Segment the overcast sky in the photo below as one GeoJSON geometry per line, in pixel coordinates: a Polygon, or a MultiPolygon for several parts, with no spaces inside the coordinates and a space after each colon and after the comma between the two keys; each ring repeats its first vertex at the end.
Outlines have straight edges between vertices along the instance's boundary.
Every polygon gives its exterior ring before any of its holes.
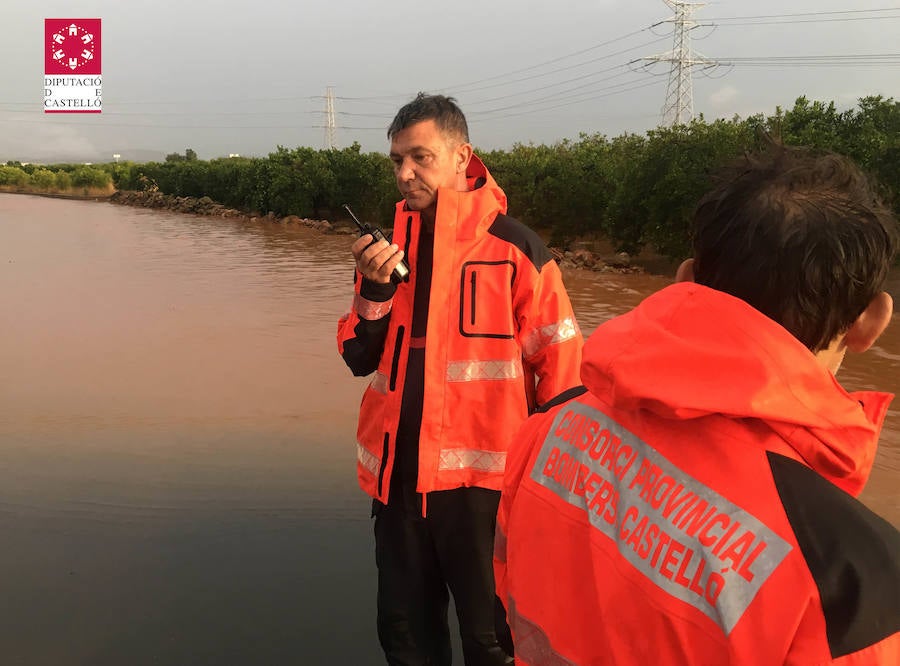
{"type": "MultiPolygon", "coordinates": [[[[317,2],[274,0],[78,0],[0,0],[0,159],[110,161],[114,152],[126,159],[149,159],[190,147],[204,160],[233,153],[264,156],[280,145],[324,147],[325,87],[334,86],[338,147],[359,141],[365,151],[387,151],[385,129],[396,109],[421,89],[455,95],[468,116],[473,144],[483,148],[507,148],[516,142],[550,143],[588,133],[644,132],[660,123],[669,69],[662,62],[643,70],[640,59],[672,50],[671,9],[661,0],[580,0],[537,3],[526,0],[431,2],[424,0],[324,0],[317,2]],[[43,114],[43,18],[102,18],[103,113],[98,115],[43,114]]],[[[708,59],[892,54],[900,52],[900,0],[841,2],[834,0],[717,0],[696,11],[693,48],[708,59]]],[[[887,64],[808,66],[740,62],[693,76],[694,110],[708,119],[765,112],[792,105],[798,95],[833,101],[845,109],[859,97],[874,94],[900,99],[900,57],[887,64]]]]}

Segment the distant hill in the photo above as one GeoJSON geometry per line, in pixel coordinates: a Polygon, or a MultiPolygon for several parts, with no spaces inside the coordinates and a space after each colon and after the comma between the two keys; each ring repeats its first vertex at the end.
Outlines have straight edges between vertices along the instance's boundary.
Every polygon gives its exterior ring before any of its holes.
{"type": "MultiPolygon", "coordinates": [[[[124,149],[117,151],[121,156],[119,161],[148,162],[164,162],[167,153],[163,151],[146,149],[124,149]]],[[[108,157],[105,161],[109,161],[108,157]]]]}
{"type": "Polygon", "coordinates": [[[157,150],[143,149],[118,149],[120,150],[99,151],[87,153],[80,153],[76,155],[71,152],[54,154],[52,151],[38,152],[32,155],[9,157],[0,155],[0,165],[11,159],[25,163],[50,164],[77,163],[102,163],[115,161],[112,156],[117,152],[120,156],[119,161],[146,162],[161,162],[165,160],[166,152],[157,150]]]}

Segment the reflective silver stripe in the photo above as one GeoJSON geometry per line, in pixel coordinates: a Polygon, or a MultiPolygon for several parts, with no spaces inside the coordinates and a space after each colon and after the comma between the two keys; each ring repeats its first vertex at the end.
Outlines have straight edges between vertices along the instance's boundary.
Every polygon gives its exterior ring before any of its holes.
{"type": "Polygon", "coordinates": [[[559,411],[531,469],[530,478],[569,504],[585,512],[589,526],[609,538],[621,557],[665,593],[689,604],[718,624],[729,636],[763,585],[792,550],[792,546],[756,516],[682,470],[646,442],[596,408],[574,400],[559,411]]]}
{"type": "Polygon", "coordinates": [[[389,384],[388,377],[382,373],[376,372],[370,383],[370,388],[375,391],[382,394],[387,394],[389,389],[389,384]]]}
{"type": "Polygon", "coordinates": [[[526,338],[523,343],[523,350],[526,357],[530,357],[537,353],[547,346],[560,343],[571,339],[577,336],[579,331],[576,321],[572,318],[567,318],[560,321],[542,327],[532,331],[526,338]]]}
{"type": "Polygon", "coordinates": [[[385,316],[391,311],[392,305],[392,299],[382,302],[369,300],[362,297],[357,293],[354,297],[353,308],[359,316],[365,319],[374,321],[380,319],[385,316]]]}
{"type": "Polygon", "coordinates": [[[505,469],[506,459],[506,452],[488,451],[460,448],[444,449],[440,450],[439,471],[472,469],[483,472],[498,472],[502,473],[505,469]]]}
{"type": "Polygon", "coordinates": [[[520,358],[508,360],[474,360],[452,361],[448,364],[446,378],[448,382],[461,382],[485,380],[507,380],[516,379],[522,376],[522,364],[520,358]]]}
{"type": "Polygon", "coordinates": [[[381,462],[379,458],[370,452],[358,442],[357,447],[357,458],[359,463],[374,476],[377,476],[379,472],[381,462]]]}
{"type": "Polygon", "coordinates": [[[576,662],[570,660],[558,653],[553,647],[549,638],[540,626],[518,614],[514,600],[509,596],[508,603],[508,621],[514,637],[516,658],[528,664],[544,666],[578,666],[576,662]]]}

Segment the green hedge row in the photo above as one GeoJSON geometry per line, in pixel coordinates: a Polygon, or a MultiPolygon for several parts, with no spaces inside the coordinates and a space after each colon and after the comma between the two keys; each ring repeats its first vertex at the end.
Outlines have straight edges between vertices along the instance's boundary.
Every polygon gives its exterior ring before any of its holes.
{"type": "MultiPolygon", "coordinates": [[[[851,156],[885,186],[885,197],[898,210],[900,199],[900,102],[876,96],[863,98],[854,109],[839,113],[833,104],[799,98],[791,110],[778,109],[774,115],[708,122],[700,118],[686,125],[609,138],[599,134],[551,145],[516,145],[510,150],[479,153],[508,196],[510,213],[533,227],[550,231],[554,245],[591,234],[606,237],[620,249],[634,253],[646,246],[672,257],[686,256],[689,248],[689,220],[696,201],[709,185],[709,172],[760,143],[763,130],[787,143],[831,150],[851,156]]],[[[397,195],[389,159],[381,153],[361,153],[358,144],[342,150],[288,149],[280,147],[266,158],[230,158],[207,161],[175,160],[159,163],[106,165],[119,189],[157,188],[164,193],[186,196],[208,196],[223,204],[240,209],[317,218],[341,216],[340,204],[349,203],[364,217],[388,225],[397,195]]]]}
{"type": "Polygon", "coordinates": [[[55,165],[50,168],[38,165],[30,164],[23,165],[16,162],[9,162],[5,165],[0,165],[0,186],[46,191],[57,190],[65,191],[74,188],[106,188],[113,182],[113,176],[105,166],[71,165],[55,165]]]}
{"type": "Polygon", "coordinates": [[[384,155],[377,153],[361,154],[359,143],[342,150],[319,150],[303,147],[291,150],[280,147],[266,158],[224,158],[207,161],[193,160],[172,160],[161,163],[120,164],[113,170],[117,189],[157,189],[163,193],[181,196],[208,197],[227,206],[244,210],[323,219],[342,213],[341,204],[350,203],[356,213],[370,219],[384,220],[390,218],[397,195],[390,160],[384,155]]]}
{"type": "Polygon", "coordinates": [[[811,102],[802,96],[788,112],[778,109],[774,115],[708,122],[698,119],[687,125],[652,130],[643,135],[629,134],[609,139],[601,135],[582,136],[580,140],[551,146],[515,145],[511,151],[495,151],[482,156],[509,196],[511,211],[535,227],[551,230],[554,244],[564,245],[573,238],[596,233],[611,240],[620,249],[634,253],[647,246],[674,258],[688,255],[690,221],[695,204],[710,185],[710,172],[748,150],[760,147],[765,132],[787,144],[834,151],[851,157],[879,181],[885,199],[900,214],[900,102],[879,97],[862,98],[854,109],[838,113],[833,103],[811,102]]]}

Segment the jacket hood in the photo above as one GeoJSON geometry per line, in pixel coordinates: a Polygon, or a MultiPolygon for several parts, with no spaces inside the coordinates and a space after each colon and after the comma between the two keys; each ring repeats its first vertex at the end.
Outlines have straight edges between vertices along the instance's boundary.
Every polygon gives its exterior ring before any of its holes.
{"type": "Polygon", "coordinates": [[[893,395],[873,392],[847,393],[828,370],[788,331],[740,299],[693,283],[678,283],[647,298],[635,310],[602,324],[585,344],[580,378],[591,393],[618,410],[646,410],[663,418],[685,420],[716,414],[735,419],[750,418],[765,421],[809,466],[846,491],[858,496],[869,475],[886,410],[893,395]]]}

